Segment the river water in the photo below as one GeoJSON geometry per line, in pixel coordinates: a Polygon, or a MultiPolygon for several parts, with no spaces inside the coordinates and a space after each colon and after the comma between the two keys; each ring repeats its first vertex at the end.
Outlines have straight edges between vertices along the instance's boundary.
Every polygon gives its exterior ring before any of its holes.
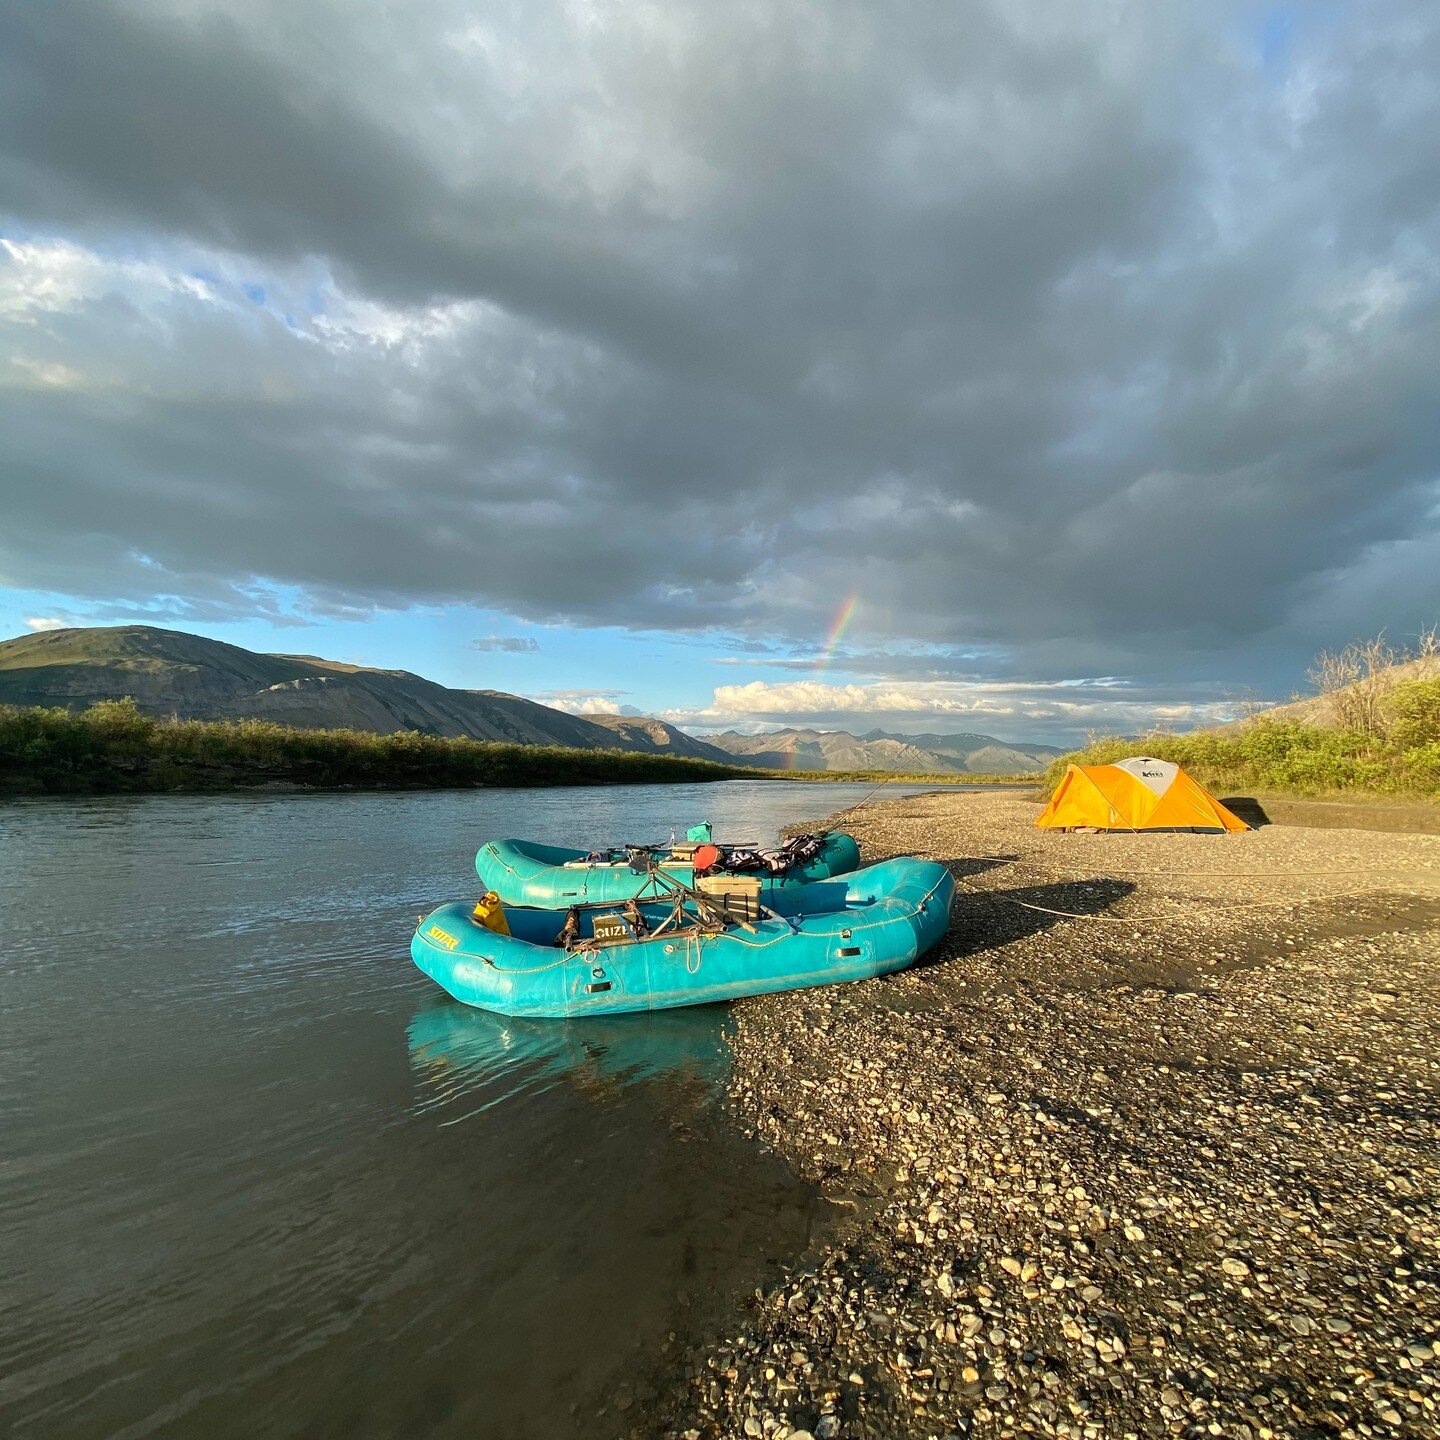
{"type": "Polygon", "coordinates": [[[644,1406],[643,1383],[666,1344],[805,1247],[822,1205],[775,1160],[728,1131],[714,1101],[725,1077],[727,1012],[722,1006],[574,1023],[505,1021],[451,1002],[410,964],[407,945],[416,912],[477,891],[472,854],[483,839],[513,835],[577,845],[656,840],[708,818],[721,839],[772,841],[781,825],[834,812],[870,793],[864,785],[739,783],[390,794],[192,796],[12,801],[0,810],[0,1433],[21,1440],[129,1440],[133,1437],[460,1437],[501,1440],[607,1433],[601,1403],[644,1406]]]}

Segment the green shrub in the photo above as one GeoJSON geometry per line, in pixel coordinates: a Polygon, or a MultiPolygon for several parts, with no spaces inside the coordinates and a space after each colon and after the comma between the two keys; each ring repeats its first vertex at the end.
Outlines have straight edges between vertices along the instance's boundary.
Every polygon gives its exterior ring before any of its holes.
{"type": "Polygon", "coordinates": [[[210,722],[148,717],[128,700],[101,702],[82,712],[0,706],[0,783],[11,790],[78,791],[213,789],[277,782],[335,788],[418,788],[719,780],[753,773],[742,768],[673,756],[485,742],[404,732],[387,736],[344,729],[303,731],[260,720],[210,722]]]}
{"type": "Polygon", "coordinates": [[[1440,740],[1440,678],[1405,682],[1395,686],[1387,698],[1389,737],[1392,743],[1406,750],[1420,748],[1440,740]]]}
{"type": "Polygon", "coordinates": [[[1262,718],[1242,727],[1181,735],[1155,733],[1137,738],[1103,737],[1051,764],[1044,778],[1053,788],[1070,764],[1103,764],[1140,754],[1178,763],[1209,788],[1223,790],[1277,790],[1308,794],[1337,792],[1406,793],[1440,796],[1440,682],[1420,681],[1396,687],[1392,698],[1394,720],[1383,736],[1318,727],[1287,720],[1262,718]]]}

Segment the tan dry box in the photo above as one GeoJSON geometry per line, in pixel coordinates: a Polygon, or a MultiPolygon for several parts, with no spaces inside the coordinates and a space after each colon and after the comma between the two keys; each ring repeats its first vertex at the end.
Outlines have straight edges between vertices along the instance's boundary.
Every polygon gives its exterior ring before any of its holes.
{"type": "Polygon", "coordinates": [[[745,923],[756,923],[760,917],[761,881],[756,877],[728,875],[703,876],[696,881],[696,889],[717,902],[731,919],[745,923]]]}
{"type": "Polygon", "coordinates": [[[596,941],[603,944],[621,943],[636,940],[635,932],[628,920],[622,914],[597,914],[592,920],[593,934],[596,941]]]}

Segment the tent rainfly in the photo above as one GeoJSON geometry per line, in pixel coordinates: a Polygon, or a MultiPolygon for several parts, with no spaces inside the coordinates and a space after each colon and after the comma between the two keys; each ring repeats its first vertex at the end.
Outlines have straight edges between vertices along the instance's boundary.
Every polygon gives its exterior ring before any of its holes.
{"type": "Polygon", "coordinates": [[[1250,828],[1175,764],[1147,757],[1134,757],[1111,764],[1087,766],[1070,765],[1036,824],[1040,828],[1122,830],[1196,830],[1214,832],[1238,832],[1250,828]]]}

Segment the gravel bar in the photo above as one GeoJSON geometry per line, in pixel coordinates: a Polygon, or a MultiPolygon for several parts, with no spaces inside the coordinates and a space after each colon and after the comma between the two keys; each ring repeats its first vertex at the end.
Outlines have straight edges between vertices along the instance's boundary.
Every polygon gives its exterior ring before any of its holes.
{"type": "Polygon", "coordinates": [[[1440,836],[1270,825],[1239,837],[1066,835],[1034,830],[1034,801],[1009,793],[949,793],[882,803],[845,818],[871,860],[909,852],[944,860],[962,883],[947,940],[913,970],[884,980],[747,1001],[737,1006],[731,1103],[738,1121],[832,1198],[840,1221],[770,1287],[735,1309],[732,1324],[687,1352],[636,1437],[911,1437],[1057,1435],[1103,1440],[1160,1436],[1297,1438],[1440,1434],[1436,1178],[1440,1178],[1440,836]]]}

